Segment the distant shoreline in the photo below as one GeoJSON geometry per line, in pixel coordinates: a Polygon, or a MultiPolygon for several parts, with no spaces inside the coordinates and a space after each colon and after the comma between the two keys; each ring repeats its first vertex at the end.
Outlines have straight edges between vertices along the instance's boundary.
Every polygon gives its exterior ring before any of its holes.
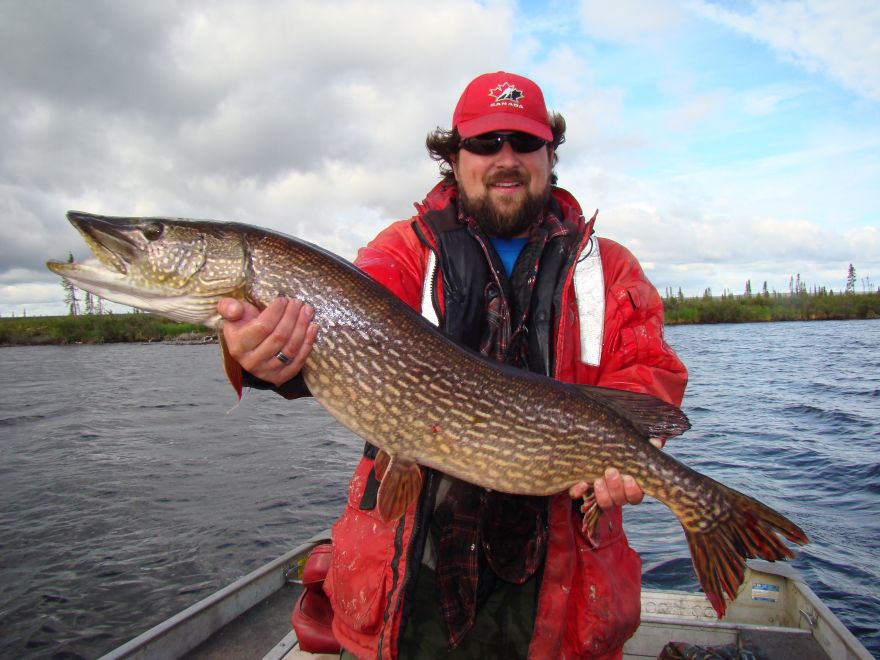
{"type": "Polygon", "coordinates": [[[841,320],[860,320],[880,318],[880,292],[856,294],[810,293],[802,292],[789,295],[763,293],[751,295],[725,295],[719,298],[707,296],[695,298],[668,296],[663,299],[666,325],[802,321],[841,320]]]}
{"type": "MultiPolygon", "coordinates": [[[[857,294],[822,294],[733,296],[689,298],[671,296],[663,299],[667,326],[739,323],[879,319],[880,315],[880,292],[857,294]]],[[[0,346],[68,345],[114,343],[145,343],[160,342],[182,344],[216,343],[218,334],[213,330],[199,325],[174,322],[152,314],[135,312],[123,314],[21,317],[0,318],[0,346]]]]}
{"type": "Polygon", "coordinates": [[[179,323],[150,314],[140,313],[121,314],[0,318],[0,346],[66,345],[116,343],[163,343],[192,344],[213,343],[217,341],[216,331],[199,325],[179,323]]]}

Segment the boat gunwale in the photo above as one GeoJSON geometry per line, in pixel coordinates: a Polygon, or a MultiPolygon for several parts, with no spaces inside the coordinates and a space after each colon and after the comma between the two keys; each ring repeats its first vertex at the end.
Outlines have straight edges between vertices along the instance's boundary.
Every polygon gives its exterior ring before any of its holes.
{"type": "Polygon", "coordinates": [[[192,650],[234,619],[250,609],[283,586],[287,569],[320,543],[330,539],[326,530],[315,535],[293,549],[159,623],[104,655],[98,660],[116,660],[127,658],[177,657],[192,650]],[[162,645],[169,645],[175,651],[170,657],[162,645]],[[237,596],[243,596],[238,603],[229,608],[237,596]],[[227,611],[218,615],[222,608],[227,611]]]}
{"type": "MultiPolygon", "coordinates": [[[[98,660],[118,660],[124,658],[158,658],[179,657],[193,650],[236,618],[282,588],[289,580],[286,575],[289,568],[305,557],[316,546],[329,540],[329,530],[324,530],[293,549],[154,626],[103,656],[98,660]]],[[[754,577],[763,573],[778,577],[792,586],[797,595],[812,608],[815,621],[812,625],[805,615],[806,627],[781,626],[729,621],[713,621],[702,618],[642,612],[641,623],[648,626],[679,627],[694,629],[738,631],[771,631],[783,634],[813,636],[828,653],[828,647],[819,638],[818,632],[830,643],[847,649],[847,658],[869,660],[873,658],[861,642],[817,596],[793,567],[783,563],[772,563],[760,560],[748,560],[748,565],[754,577]]],[[[692,597],[702,593],[676,590],[642,589],[643,598],[652,594],[692,597]]],[[[275,657],[290,649],[291,640],[277,644],[270,656],[275,657]]]]}

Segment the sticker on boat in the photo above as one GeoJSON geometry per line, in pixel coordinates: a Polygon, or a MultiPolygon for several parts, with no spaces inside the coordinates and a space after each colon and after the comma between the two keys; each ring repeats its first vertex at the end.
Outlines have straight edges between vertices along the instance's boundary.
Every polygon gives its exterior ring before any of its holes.
{"type": "Polygon", "coordinates": [[[779,600],[779,595],[780,589],[778,585],[763,583],[753,583],[752,588],[752,593],[751,597],[753,601],[776,602],[779,600]]]}

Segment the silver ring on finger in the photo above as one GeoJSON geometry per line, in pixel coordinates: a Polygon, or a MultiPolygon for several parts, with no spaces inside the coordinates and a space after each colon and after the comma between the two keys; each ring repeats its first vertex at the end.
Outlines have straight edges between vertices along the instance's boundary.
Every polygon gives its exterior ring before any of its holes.
{"type": "Polygon", "coordinates": [[[282,364],[287,365],[293,361],[280,350],[274,357],[279,360],[282,364]]]}

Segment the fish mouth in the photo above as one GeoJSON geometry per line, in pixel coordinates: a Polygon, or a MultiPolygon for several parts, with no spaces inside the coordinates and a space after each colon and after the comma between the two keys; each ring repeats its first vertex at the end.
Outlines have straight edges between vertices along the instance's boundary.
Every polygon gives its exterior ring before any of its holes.
{"type": "Polygon", "coordinates": [[[136,243],[142,224],[135,218],[112,218],[70,210],[67,217],[84,239],[94,257],[81,262],[52,260],[46,264],[49,269],[77,286],[107,299],[137,306],[130,302],[121,300],[120,294],[139,300],[151,294],[142,284],[139,288],[131,278],[133,266],[142,250],[136,243]]]}
{"type": "Polygon", "coordinates": [[[137,248],[126,234],[127,224],[121,222],[118,218],[111,222],[105,217],[76,211],[71,211],[66,214],[68,219],[81,234],[97,260],[106,268],[122,275],[128,274],[128,265],[131,261],[137,248]]]}

